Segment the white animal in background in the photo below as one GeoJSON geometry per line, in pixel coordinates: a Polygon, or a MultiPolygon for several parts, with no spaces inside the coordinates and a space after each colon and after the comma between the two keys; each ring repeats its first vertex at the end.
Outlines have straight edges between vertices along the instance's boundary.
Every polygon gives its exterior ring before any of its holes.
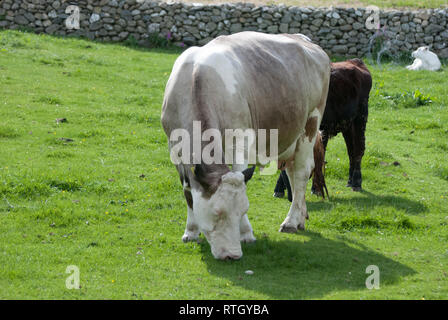
{"type": "Polygon", "coordinates": [[[419,47],[418,49],[412,52],[412,57],[415,58],[413,64],[406,67],[409,70],[425,70],[436,71],[441,68],[441,64],[439,59],[437,55],[429,50],[429,47],[419,47]]]}

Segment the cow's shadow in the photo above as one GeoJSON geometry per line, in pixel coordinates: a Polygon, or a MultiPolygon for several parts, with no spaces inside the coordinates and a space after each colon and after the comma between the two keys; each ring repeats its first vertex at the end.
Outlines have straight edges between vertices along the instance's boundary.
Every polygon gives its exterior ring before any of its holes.
{"type": "MultiPolygon", "coordinates": [[[[428,209],[423,203],[403,197],[394,195],[378,195],[364,190],[360,192],[353,192],[353,196],[349,198],[338,197],[336,194],[330,194],[330,200],[316,201],[307,201],[307,207],[310,212],[321,209],[330,210],[334,204],[349,204],[361,208],[371,209],[378,207],[392,207],[398,210],[401,210],[408,214],[416,215],[427,211],[428,209]]],[[[307,200],[316,198],[318,196],[307,194],[307,200]]]]}
{"type": "MultiPolygon", "coordinates": [[[[235,285],[261,294],[268,299],[311,299],[320,298],[337,291],[344,291],[351,290],[358,291],[362,290],[369,291],[366,287],[366,279],[370,276],[366,272],[366,268],[370,265],[378,266],[380,274],[380,287],[399,282],[401,277],[407,276],[415,273],[413,269],[349,239],[344,238],[340,240],[328,239],[318,233],[306,231],[290,236],[284,236],[290,239],[276,241],[261,237],[255,244],[243,244],[243,256],[241,260],[235,261],[219,261],[214,259],[210,252],[210,245],[205,240],[201,245],[201,249],[207,268],[211,274],[224,278],[235,285]],[[245,274],[246,270],[251,270],[255,273],[251,275],[245,274]]],[[[234,295],[224,287],[221,289],[222,298],[230,298],[234,295]]],[[[249,296],[240,297],[246,299],[259,298],[259,295],[249,296]]]]}

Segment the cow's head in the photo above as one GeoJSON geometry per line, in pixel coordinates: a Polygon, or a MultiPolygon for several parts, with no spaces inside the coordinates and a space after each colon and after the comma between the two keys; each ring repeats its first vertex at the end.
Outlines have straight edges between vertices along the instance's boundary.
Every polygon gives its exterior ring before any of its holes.
{"type": "Polygon", "coordinates": [[[231,172],[227,166],[218,166],[196,165],[194,172],[194,180],[198,183],[196,186],[192,185],[193,209],[195,220],[198,225],[200,231],[204,234],[210,245],[213,256],[217,259],[239,259],[242,255],[240,240],[240,224],[242,216],[248,212],[249,204],[246,192],[246,182],[252,177],[255,167],[247,169],[242,172],[231,172]]]}
{"type": "Polygon", "coordinates": [[[429,47],[425,46],[421,47],[420,47],[416,50],[412,52],[412,57],[414,58],[418,58],[424,61],[427,61],[428,59],[428,53],[430,52],[429,47]]]}

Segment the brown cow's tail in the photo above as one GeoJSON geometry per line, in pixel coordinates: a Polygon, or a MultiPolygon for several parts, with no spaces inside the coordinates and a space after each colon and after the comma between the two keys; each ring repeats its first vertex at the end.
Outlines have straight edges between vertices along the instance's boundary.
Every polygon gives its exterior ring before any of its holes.
{"type": "Polygon", "coordinates": [[[322,135],[318,132],[313,150],[314,156],[315,167],[313,171],[313,192],[318,195],[321,195],[325,200],[325,192],[329,198],[328,190],[325,181],[324,173],[325,167],[325,149],[322,140],[322,135]]]}

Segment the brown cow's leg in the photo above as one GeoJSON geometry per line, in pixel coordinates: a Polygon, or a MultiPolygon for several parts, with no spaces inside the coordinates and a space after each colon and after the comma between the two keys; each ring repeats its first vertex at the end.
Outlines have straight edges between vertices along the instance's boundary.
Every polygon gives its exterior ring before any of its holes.
{"type": "Polygon", "coordinates": [[[282,176],[283,172],[282,170],[278,178],[275,189],[274,190],[274,195],[272,196],[279,198],[283,198],[284,196],[285,191],[286,187],[284,183],[284,180],[282,176]]]}
{"type": "Polygon", "coordinates": [[[286,171],[285,170],[281,172],[281,177],[283,180],[283,182],[286,187],[287,191],[287,196],[289,201],[292,202],[292,190],[290,182],[287,175],[286,171]]]}
{"type": "Polygon", "coordinates": [[[354,142],[353,132],[354,134],[353,126],[350,126],[348,129],[343,132],[343,136],[346,144],[347,152],[349,160],[349,166],[350,164],[349,171],[349,176],[347,184],[347,187],[352,187],[353,183],[352,178],[354,166],[354,158],[353,154],[354,150],[354,145],[353,140],[354,142]]]}
{"type": "Polygon", "coordinates": [[[353,155],[352,159],[353,163],[353,171],[351,177],[352,183],[352,187],[353,191],[358,191],[362,190],[362,183],[361,164],[362,158],[364,154],[365,148],[365,136],[366,120],[368,120],[364,118],[362,119],[356,119],[353,125],[353,155]]]}
{"type": "Polygon", "coordinates": [[[187,219],[186,228],[183,236],[182,239],[184,242],[192,241],[196,241],[199,237],[200,232],[198,227],[194,219],[193,208],[193,200],[192,195],[190,191],[186,189],[184,189],[184,194],[187,204],[187,219]]]}

